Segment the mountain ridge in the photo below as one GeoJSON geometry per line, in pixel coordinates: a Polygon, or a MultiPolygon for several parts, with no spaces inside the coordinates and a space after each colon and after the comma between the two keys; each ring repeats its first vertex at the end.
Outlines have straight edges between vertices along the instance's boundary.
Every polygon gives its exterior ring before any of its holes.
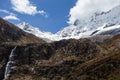
{"type": "Polygon", "coordinates": [[[107,25],[107,27],[118,25],[120,25],[120,20],[119,22],[120,18],[120,14],[119,16],[120,12],[119,9],[120,11],[120,5],[116,7],[115,7],[110,10],[106,12],[103,12],[95,13],[87,19],[81,21],[80,19],[77,19],[73,25],[66,27],[62,30],[57,33],[58,35],[59,33],[59,35],[64,37],[66,35],[67,37],[67,35],[71,37],[75,37],[74,36],[81,38],[82,34],[84,37],[84,33],[87,34],[86,37],[88,37],[92,32],[96,31],[96,29],[105,25],[107,25]],[[88,31],[88,34],[87,33],[88,31]]]}
{"type": "MultiPolygon", "coordinates": [[[[99,80],[119,80],[120,78],[120,53],[120,34],[114,35],[111,37],[107,36],[107,37],[103,35],[103,37],[100,36],[99,38],[94,36],[95,37],[76,39],[71,39],[65,40],[55,41],[48,43],[47,43],[39,38],[27,33],[15,26],[8,22],[4,20],[0,20],[0,23],[2,23],[2,25],[0,25],[0,34],[4,34],[5,41],[1,41],[0,50],[0,80],[1,80],[5,79],[6,73],[5,75],[7,69],[10,69],[8,73],[7,78],[9,80],[99,80]],[[20,42],[20,45],[18,45],[18,41],[15,45],[14,42],[21,40],[19,39],[25,40],[25,43],[20,42]],[[3,26],[5,28],[7,27],[3,33],[2,31],[3,26]],[[27,38],[25,39],[24,39],[20,37],[21,35],[25,37],[27,38]],[[8,42],[9,44],[1,44],[5,42],[8,42]],[[13,39],[18,34],[18,38],[13,39]],[[7,39],[11,39],[10,43],[7,39]],[[4,32],[8,32],[9,34],[5,35],[7,34],[4,32]],[[10,67],[11,68],[6,68],[6,67],[10,67]],[[9,38],[5,38],[8,36],[9,38]]],[[[100,30],[104,28],[110,28],[108,27],[103,26],[103,27],[98,30],[100,30]]]]}
{"type": "Polygon", "coordinates": [[[86,80],[99,80],[97,79],[106,80],[113,79],[118,80],[120,79],[119,74],[120,67],[119,62],[120,64],[120,57],[119,59],[120,53],[120,34],[115,36],[114,36],[111,38],[106,38],[103,42],[98,44],[96,41],[93,41],[94,39],[93,40],[88,38],[78,39],[73,39],[57,41],[49,43],[37,44],[39,43],[24,45],[17,45],[16,49],[15,48],[16,45],[9,45],[3,44],[5,45],[0,45],[0,55],[3,57],[0,57],[0,79],[3,79],[4,74],[5,70],[5,64],[7,64],[11,51],[15,50],[14,51],[14,60],[15,64],[12,66],[15,66],[15,68],[11,70],[11,76],[9,76],[9,79],[12,80],[29,80],[51,80],[49,79],[56,80],[81,80],[79,79],[86,80]]]}
{"type": "MultiPolygon", "coordinates": [[[[47,41],[49,42],[54,41],[58,41],[64,39],[68,39],[73,38],[77,39],[81,38],[85,38],[97,35],[99,33],[101,33],[103,29],[103,31],[104,35],[108,35],[108,34],[104,34],[111,31],[111,33],[113,31],[113,29],[114,28],[115,28],[114,31],[115,29],[116,31],[116,35],[117,33],[117,32],[118,27],[116,29],[116,25],[117,26],[119,26],[120,24],[120,15],[119,15],[120,13],[119,8],[120,10],[120,5],[116,7],[115,7],[110,10],[106,12],[103,12],[95,13],[91,16],[90,17],[89,19],[82,21],[78,19],[79,20],[76,20],[74,24],[64,28],[56,33],[55,34],[49,33],[51,32],[46,32],[42,31],[39,29],[32,26],[27,23],[23,22],[25,23],[21,23],[16,26],[18,26],[25,31],[29,33],[31,33],[38,37],[42,38],[47,41]],[[108,29],[108,31],[104,32],[104,31],[108,29]],[[113,27],[111,28],[108,27],[113,27]],[[101,27],[102,29],[100,29],[101,27]],[[95,32],[96,34],[94,34],[95,32]],[[102,28],[103,27],[105,28],[102,28]],[[112,29],[112,30],[110,30],[111,29],[112,29]]],[[[111,34],[109,32],[109,36],[110,35],[114,35],[112,33],[111,34]]]]}
{"type": "Polygon", "coordinates": [[[43,39],[48,42],[50,42],[56,40],[58,39],[56,38],[60,38],[55,34],[50,33],[52,32],[47,32],[43,31],[38,28],[34,27],[27,23],[25,22],[21,22],[23,23],[17,24],[17,26],[26,32],[33,34],[38,37],[43,39]]]}

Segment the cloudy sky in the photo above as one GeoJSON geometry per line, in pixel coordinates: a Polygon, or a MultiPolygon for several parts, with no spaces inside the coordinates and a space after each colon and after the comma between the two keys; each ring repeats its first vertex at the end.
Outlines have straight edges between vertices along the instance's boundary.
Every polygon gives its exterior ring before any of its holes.
{"type": "Polygon", "coordinates": [[[36,27],[38,27],[42,30],[45,31],[49,31],[53,33],[54,33],[67,26],[73,24],[76,19],[84,19],[89,15],[97,11],[107,11],[116,6],[120,4],[120,0],[0,0],[0,17],[1,17],[15,24],[17,24],[22,22],[26,22],[36,27]]]}
{"type": "Polygon", "coordinates": [[[1,17],[15,24],[21,23],[22,22],[26,22],[36,27],[39,27],[41,30],[48,31],[55,33],[56,32],[62,28],[68,25],[67,23],[69,11],[75,4],[76,2],[76,0],[0,0],[0,17],[1,17]]]}
{"type": "Polygon", "coordinates": [[[76,19],[87,19],[87,17],[88,17],[94,13],[97,12],[103,12],[104,10],[104,12],[108,11],[114,7],[118,6],[119,4],[120,6],[120,0],[77,0],[76,5],[75,3],[75,7],[74,5],[70,10],[69,15],[70,15],[68,23],[71,24],[73,24],[76,19]]]}

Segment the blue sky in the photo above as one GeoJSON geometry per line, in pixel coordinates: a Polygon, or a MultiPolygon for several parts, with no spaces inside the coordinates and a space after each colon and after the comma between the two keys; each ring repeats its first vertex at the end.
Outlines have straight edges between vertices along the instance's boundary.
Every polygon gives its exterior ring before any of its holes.
{"type": "Polygon", "coordinates": [[[39,27],[39,29],[43,30],[44,31],[48,31],[54,33],[55,33],[64,27],[68,26],[67,22],[69,17],[68,16],[71,8],[75,5],[76,1],[77,0],[0,0],[0,17],[1,17],[8,20],[9,21],[15,24],[21,23],[22,22],[26,22],[32,25],[32,26],[39,27]],[[27,3],[24,5],[21,6],[22,3],[25,3],[27,3]],[[25,7],[23,9],[22,7],[23,6],[25,6],[25,7]],[[27,5],[26,4],[29,4],[26,6],[25,5],[27,5]],[[20,1],[21,1],[23,2],[19,2],[20,1]],[[30,8],[32,9],[27,9],[30,8]],[[27,2],[24,2],[25,1],[27,2]],[[21,4],[18,4],[19,3],[21,4]]]}

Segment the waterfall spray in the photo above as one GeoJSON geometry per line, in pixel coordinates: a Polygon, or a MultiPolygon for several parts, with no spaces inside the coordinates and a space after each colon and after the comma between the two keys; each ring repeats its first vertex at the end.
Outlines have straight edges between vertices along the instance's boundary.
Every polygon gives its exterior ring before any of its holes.
{"type": "Polygon", "coordinates": [[[14,62],[15,52],[17,46],[15,47],[13,48],[15,49],[12,49],[11,53],[10,53],[8,62],[7,62],[4,75],[4,79],[2,80],[6,80],[10,77],[11,73],[11,70],[13,66],[14,68],[13,64],[16,62],[14,62]]]}

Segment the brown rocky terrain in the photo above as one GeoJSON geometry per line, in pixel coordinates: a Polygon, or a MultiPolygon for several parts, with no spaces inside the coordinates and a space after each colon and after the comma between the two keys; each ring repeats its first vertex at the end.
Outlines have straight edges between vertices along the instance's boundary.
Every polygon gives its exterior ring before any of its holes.
{"type": "Polygon", "coordinates": [[[16,27],[12,24],[7,22],[3,20],[0,20],[0,39],[1,43],[0,48],[0,80],[4,79],[5,68],[7,63],[9,59],[10,54],[13,48],[16,46],[14,59],[14,64],[15,68],[13,69],[12,70],[11,75],[8,80],[120,80],[120,35],[117,35],[113,37],[109,37],[101,40],[95,38],[85,39],[81,39],[77,40],[73,39],[57,41],[56,42],[46,43],[42,40],[30,34],[24,32],[16,27]],[[9,32],[3,32],[2,33],[4,27],[3,24],[8,28],[4,30],[9,32]],[[13,32],[12,34],[11,31],[9,31],[9,27],[13,32]],[[21,37],[22,36],[26,37],[25,38],[25,39],[21,37]]]}

